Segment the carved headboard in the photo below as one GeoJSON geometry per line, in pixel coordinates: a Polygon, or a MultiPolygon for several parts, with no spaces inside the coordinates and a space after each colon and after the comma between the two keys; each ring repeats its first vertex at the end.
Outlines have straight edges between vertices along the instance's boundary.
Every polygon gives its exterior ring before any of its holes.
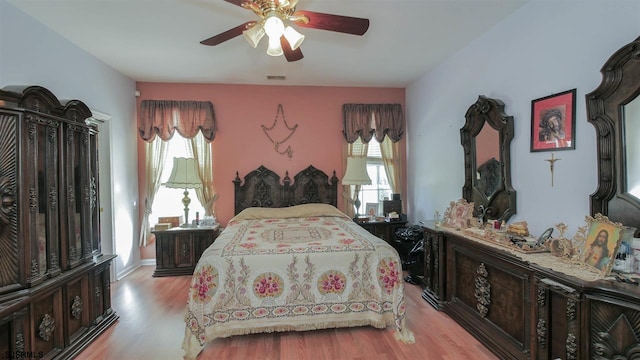
{"type": "Polygon", "coordinates": [[[310,165],[310,166],[295,175],[292,182],[287,171],[281,183],[279,175],[263,166],[252,171],[245,176],[243,184],[238,172],[233,182],[234,186],[235,209],[233,213],[237,214],[248,207],[262,207],[277,208],[309,203],[324,203],[337,206],[337,189],[338,179],[334,170],[332,177],[310,165]]]}

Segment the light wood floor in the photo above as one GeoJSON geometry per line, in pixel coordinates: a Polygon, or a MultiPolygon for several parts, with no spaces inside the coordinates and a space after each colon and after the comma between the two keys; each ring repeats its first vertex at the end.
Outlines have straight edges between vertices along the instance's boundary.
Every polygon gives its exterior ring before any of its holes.
{"type": "MultiPolygon", "coordinates": [[[[395,340],[392,329],[381,330],[369,327],[323,330],[304,332],[247,335],[215,340],[207,345],[199,356],[199,360],[253,359],[332,360],[351,359],[356,360],[435,359],[452,360],[465,359],[492,360],[497,358],[474,338],[443,313],[437,311],[421,298],[421,288],[406,283],[407,307],[407,325],[413,332],[416,339],[416,344],[404,344],[395,340]]],[[[120,317],[118,321],[81,353],[76,359],[92,359],[137,360],[145,359],[164,360],[182,360],[181,342],[184,334],[183,314],[190,277],[186,276],[158,278],[152,278],[154,267],[145,266],[112,285],[112,306],[120,317]]]]}

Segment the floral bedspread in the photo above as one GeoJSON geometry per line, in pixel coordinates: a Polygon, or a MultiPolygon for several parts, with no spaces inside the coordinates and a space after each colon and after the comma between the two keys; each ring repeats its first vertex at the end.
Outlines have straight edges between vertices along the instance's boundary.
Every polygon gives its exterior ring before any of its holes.
{"type": "Polygon", "coordinates": [[[384,241],[370,234],[332,206],[313,204],[281,209],[248,208],[228,222],[227,227],[203,254],[192,276],[185,316],[185,337],[183,343],[186,359],[195,359],[206,342],[219,338],[245,334],[279,331],[295,331],[367,325],[382,328],[393,326],[396,330],[396,338],[406,342],[413,342],[413,334],[404,326],[405,304],[401,264],[396,250],[384,241]]]}

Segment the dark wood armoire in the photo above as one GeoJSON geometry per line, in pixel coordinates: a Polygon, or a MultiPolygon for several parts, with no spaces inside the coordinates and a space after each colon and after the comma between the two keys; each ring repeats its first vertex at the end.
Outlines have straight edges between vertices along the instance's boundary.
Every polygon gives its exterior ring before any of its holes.
{"type": "Polygon", "coordinates": [[[90,122],[91,110],[79,100],[61,101],[47,89],[39,86],[11,86],[0,89],[0,354],[14,358],[27,356],[51,359],[67,359],[73,357],[117,319],[110,302],[110,268],[113,255],[102,255],[101,250],[98,193],[98,131],[90,122]]]}

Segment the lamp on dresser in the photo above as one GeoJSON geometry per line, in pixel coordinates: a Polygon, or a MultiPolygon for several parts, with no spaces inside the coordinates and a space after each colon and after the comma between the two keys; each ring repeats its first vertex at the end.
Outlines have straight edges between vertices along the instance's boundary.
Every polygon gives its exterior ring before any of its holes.
{"type": "Polygon", "coordinates": [[[356,211],[355,218],[358,218],[359,214],[359,210],[361,203],[359,199],[359,194],[360,190],[359,186],[364,185],[370,185],[372,182],[367,172],[367,162],[365,157],[353,157],[349,156],[347,160],[346,170],[342,182],[343,185],[356,185],[354,202],[356,211]]]}
{"type": "Polygon", "coordinates": [[[189,205],[191,201],[188,189],[197,189],[202,188],[202,183],[199,177],[195,159],[193,158],[175,157],[173,163],[173,168],[168,181],[162,184],[168,188],[175,188],[184,189],[182,202],[184,206],[185,223],[181,227],[189,227],[189,205]]]}

